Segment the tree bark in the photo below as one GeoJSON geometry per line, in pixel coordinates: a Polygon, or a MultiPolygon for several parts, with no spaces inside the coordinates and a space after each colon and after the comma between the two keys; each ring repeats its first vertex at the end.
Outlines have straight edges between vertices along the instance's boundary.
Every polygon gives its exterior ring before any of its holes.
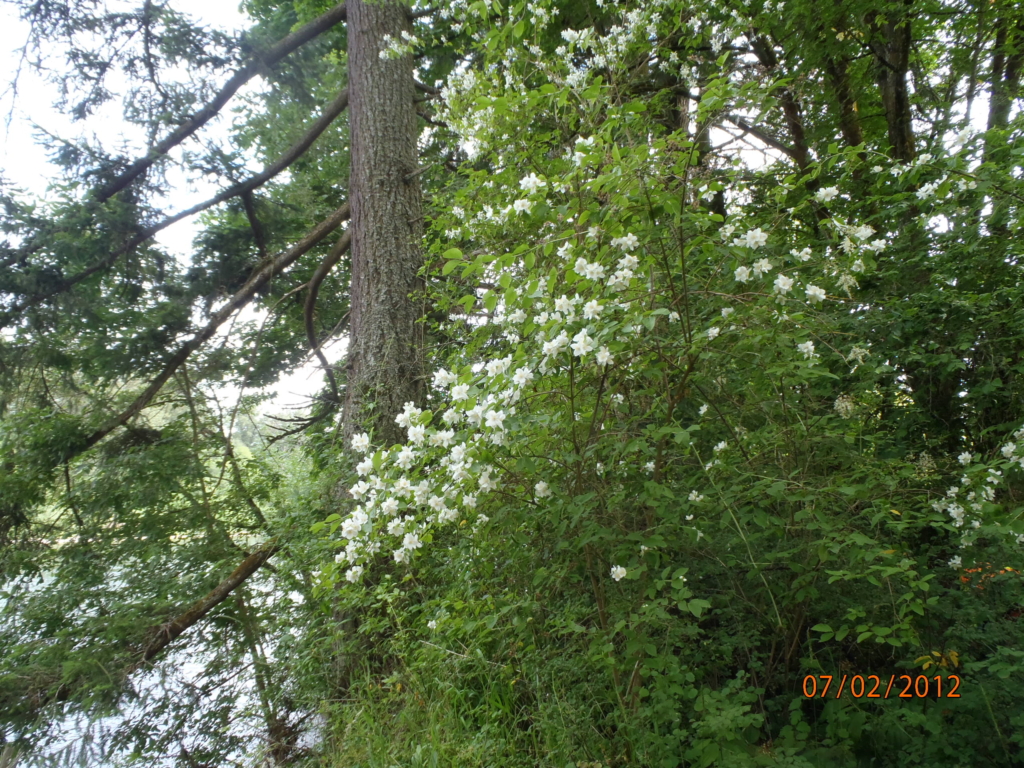
{"type": "Polygon", "coordinates": [[[1018,21],[1013,25],[1008,19],[1002,18],[997,22],[997,33],[993,52],[990,85],[990,101],[986,129],[990,134],[986,137],[984,158],[986,162],[1006,161],[1008,147],[1005,136],[993,134],[992,131],[1005,131],[1008,126],[1013,103],[1019,93],[1024,59],[1024,21],[1018,21]]]}
{"type": "Polygon", "coordinates": [[[420,242],[422,236],[421,193],[417,175],[417,124],[412,57],[381,58],[385,34],[397,39],[411,25],[406,8],[393,0],[370,2],[354,1],[348,4],[349,75],[351,156],[350,199],[352,210],[350,343],[346,366],[345,437],[364,430],[371,431],[376,441],[391,444],[403,438],[394,421],[406,401],[420,400],[423,372],[420,315],[412,295],[423,286],[418,275],[422,262],[420,242]]]}
{"type": "Polygon", "coordinates": [[[883,40],[872,45],[878,64],[878,80],[887,122],[888,136],[894,159],[904,162],[911,162],[916,154],[909,92],[906,77],[909,70],[909,60],[912,38],[910,12],[911,0],[904,0],[905,14],[883,24],[873,23],[873,31],[883,40]]]}

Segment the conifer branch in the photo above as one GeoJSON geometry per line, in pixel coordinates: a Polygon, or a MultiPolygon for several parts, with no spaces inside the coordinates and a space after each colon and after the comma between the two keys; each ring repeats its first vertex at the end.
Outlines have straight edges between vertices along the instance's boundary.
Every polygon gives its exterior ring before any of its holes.
{"type": "Polygon", "coordinates": [[[146,156],[137,160],[116,178],[95,193],[95,199],[102,203],[125,188],[171,150],[192,135],[213,118],[242,86],[255,76],[267,70],[289,54],[346,18],[346,8],[343,2],[284,38],[265,52],[255,52],[248,62],[228,80],[214,98],[188,121],[175,130],[149,150],[146,156]]]}
{"type": "Polygon", "coordinates": [[[259,173],[223,190],[207,200],[172,215],[142,230],[122,246],[113,251],[104,258],[73,276],[61,281],[48,291],[25,298],[0,315],[0,327],[5,327],[21,312],[71,288],[91,276],[112,266],[117,260],[171,225],[213,207],[234,197],[246,194],[258,188],[289,167],[306,152],[327,128],[348,106],[348,89],[344,88],[327,107],[304,135],[276,160],[259,173]]]}
{"type": "Polygon", "coordinates": [[[221,309],[215,312],[205,327],[177,350],[165,364],[163,369],[131,405],[86,439],[73,452],[74,456],[87,450],[142,411],[189,356],[213,336],[224,322],[238,310],[250,302],[259,289],[334,231],[351,213],[347,203],[331,214],[292,248],[278,255],[257,269],[246,282],[221,309]]]}

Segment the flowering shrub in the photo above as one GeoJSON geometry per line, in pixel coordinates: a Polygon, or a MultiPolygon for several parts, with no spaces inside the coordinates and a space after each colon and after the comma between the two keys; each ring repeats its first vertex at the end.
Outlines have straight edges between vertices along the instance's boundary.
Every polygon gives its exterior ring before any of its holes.
{"type": "MultiPolygon", "coordinates": [[[[987,235],[970,229],[977,212],[968,209],[985,174],[964,147],[903,165],[862,146],[828,148],[810,169],[709,153],[697,131],[716,115],[768,105],[772,88],[691,73],[668,44],[687,30],[717,50],[738,31],[727,22],[680,20],[674,3],[660,2],[640,10],[611,11],[602,31],[564,29],[552,55],[546,31],[558,8],[540,2],[507,10],[481,3],[451,11],[476,32],[485,67],[460,70],[443,86],[443,117],[469,157],[431,228],[431,299],[448,317],[435,331],[453,342],[438,350],[429,396],[396,417],[409,439],[391,447],[359,434],[350,445],[358,457],[351,510],[328,519],[338,559],[323,572],[325,583],[355,582],[359,590],[446,573],[466,591],[461,596],[439,579],[424,593],[423,626],[467,647],[483,647],[454,618],[430,618],[458,603],[467,612],[479,579],[501,595],[492,615],[516,638],[503,647],[521,665],[544,670],[546,645],[561,641],[607,684],[599,693],[610,740],[646,765],[711,764],[730,755],[752,755],[756,744],[796,755],[817,739],[852,753],[871,730],[850,729],[854,704],[819,707],[803,701],[798,684],[807,670],[877,672],[910,667],[923,650],[953,642],[981,675],[993,661],[949,611],[962,592],[957,570],[981,561],[1021,568],[1019,483],[1024,451],[1020,403],[997,418],[987,397],[1003,387],[983,362],[1021,291],[1013,273],[999,265],[981,278],[968,263],[987,235]],[[657,98],[634,97],[627,86],[640,49],[649,65],[702,86],[696,126],[666,127],[657,98]],[[970,310],[971,292],[983,290],[992,302],[970,310]],[[537,658],[519,659],[516,642],[527,644],[537,658]]],[[[971,697],[949,704],[965,721],[988,717],[971,697]]],[[[903,716],[885,702],[872,728],[883,730],[903,716]]],[[[998,613],[999,599],[989,592],[970,608],[998,613]]]]}

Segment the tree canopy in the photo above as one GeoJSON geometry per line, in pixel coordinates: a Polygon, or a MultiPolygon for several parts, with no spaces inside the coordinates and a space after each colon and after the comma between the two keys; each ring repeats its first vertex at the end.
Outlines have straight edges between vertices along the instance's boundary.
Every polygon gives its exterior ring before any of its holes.
{"type": "Polygon", "coordinates": [[[194,24],[169,2],[118,5],[15,1],[32,28],[26,58],[53,73],[63,107],[87,125],[100,104],[118,99],[146,146],[125,152],[112,132],[88,141],[50,138],[61,174],[48,201],[32,200],[4,179],[0,288],[0,737],[29,764],[200,765],[901,766],[1019,765],[1024,759],[1022,584],[1024,529],[1024,299],[1021,281],[1021,66],[1024,61],[1024,10],[1007,0],[548,2],[461,1],[440,5],[247,1],[253,29],[235,38],[194,24]],[[320,364],[323,388],[301,414],[261,416],[266,386],[311,359],[320,364]],[[153,236],[189,216],[203,224],[187,261],[163,251],[153,236]],[[213,178],[221,192],[178,211],[165,204],[174,178],[213,178]],[[207,139],[206,129],[235,109],[228,145],[207,139]],[[321,347],[339,337],[348,343],[344,362],[332,366],[321,347]]]}

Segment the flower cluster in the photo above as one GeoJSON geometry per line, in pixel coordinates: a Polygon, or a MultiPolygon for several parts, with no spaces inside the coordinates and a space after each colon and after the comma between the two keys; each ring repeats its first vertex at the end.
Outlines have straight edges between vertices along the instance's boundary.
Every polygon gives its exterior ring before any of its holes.
{"type": "Polygon", "coordinates": [[[401,39],[394,38],[390,35],[384,35],[380,52],[378,57],[384,60],[401,58],[414,52],[416,46],[421,45],[420,41],[417,37],[406,31],[401,31],[401,39]]]}

